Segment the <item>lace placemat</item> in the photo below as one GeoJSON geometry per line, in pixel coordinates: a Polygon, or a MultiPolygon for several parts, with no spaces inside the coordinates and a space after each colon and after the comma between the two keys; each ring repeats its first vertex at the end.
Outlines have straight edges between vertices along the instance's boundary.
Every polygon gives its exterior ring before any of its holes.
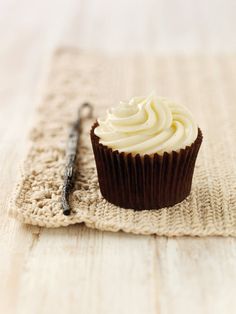
{"type": "Polygon", "coordinates": [[[74,49],[63,48],[58,50],[53,57],[52,65],[46,91],[38,111],[34,129],[31,134],[32,146],[25,161],[24,170],[16,192],[15,200],[9,212],[22,222],[47,227],[58,227],[83,222],[89,227],[112,231],[120,230],[140,234],[153,234],[171,236],[192,235],[190,236],[227,235],[236,236],[236,126],[235,122],[236,110],[235,100],[236,96],[236,56],[200,57],[108,57],[86,54],[74,49]],[[71,194],[71,202],[73,213],[69,216],[62,215],[61,194],[65,162],[65,149],[70,123],[74,121],[79,105],[84,101],[90,101],[95,107],[95,112],[98,116],[108,107],[113,105],[121,99],[149,93],[153,88],[160,95],[182,102],[192,110],[203,132],[204,140],[197,161],[191,194],[185,201],[170,208],[147,211],[136,211],[119,208],[105,201],[100,194],[89,135],[89,131],[93,121],[84,121],[81,142],[77,164],[77,177],[74,190],[71,194]]]}

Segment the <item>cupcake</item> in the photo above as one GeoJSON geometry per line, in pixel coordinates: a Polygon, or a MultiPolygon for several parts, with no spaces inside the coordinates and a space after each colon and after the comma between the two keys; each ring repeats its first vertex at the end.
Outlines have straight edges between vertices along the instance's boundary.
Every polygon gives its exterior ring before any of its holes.
{"type": "Polygon", "coordinates": [[[136,97],[126,102],[120,102],[118,106],[108,110],[105,118],[99,118],[93,126],[90,133],[101,193],[106,200],[120,207],[141,210],[158,209],[171,206],[184,200],[190,193],[195,163],[202,140],[202,134],[188,109],[164,98],[159,98],[153,95],[146,97],[136,97]]]}

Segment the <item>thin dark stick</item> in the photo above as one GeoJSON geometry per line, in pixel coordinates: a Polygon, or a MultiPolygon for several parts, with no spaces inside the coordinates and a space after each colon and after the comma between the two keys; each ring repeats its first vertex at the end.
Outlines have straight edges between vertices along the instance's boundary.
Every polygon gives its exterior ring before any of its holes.
{"type": "Polygon", "coordinates": [[[64,177],[64,181],[62,191],[62,200],[63,214],[66,215],[70,215],[71,211],[71,209],[69,203],[69,198],[70,192],[73,187],[74,183],[74,172],[75,164],[77,149],[79,143],[81,128],[81,122],[82,118],[90,118],[92,117],[93,109],[92,105],[88,103],[83,103],[79,109],[78,113],[78,117],[77,119],[73,124],[69,133],[67,148],[66,157],[66,164],[64,177]],[[84,112],[86,108],[88,109],[87,114],[83,116],[83,110],[84,112]]]}

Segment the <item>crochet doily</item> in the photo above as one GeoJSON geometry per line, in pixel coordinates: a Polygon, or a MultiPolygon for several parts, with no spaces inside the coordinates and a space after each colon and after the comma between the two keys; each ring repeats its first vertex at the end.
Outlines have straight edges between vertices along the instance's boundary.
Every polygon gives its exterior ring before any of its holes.
{"type": "Polygon", "coordinates": [[[191,235],[196,236],[219,235],[236,235],[236,127],[234,119],[236,115],[235,94],[236,75],[232,75],[236,68],[236,57],[217,57],[211,58],[203,57],[173,58],[143,57],[129,58],[107,57],[85,54],[75,49],[59,49],[53,57],[52,67],[45,94],[39,107],[34,129],[31,133],[32,145],[25,162],[22,177],[18,185],[14,202],[9,212],[22,222],[47,227],[58,227],[83,222],[89,227],[112,231],[120,230],[140,234],[153,234],[169,236],[191,235]],[[61,205],[61,194],[65,162],[65,150],[69,127],[77,114],[78,106],[84,101],[89,101],[94,104],[96,114],[101,114],[105,108],[126,97],[149,92],[154,87],[158,87],[157,93],[184,102],[194,113],[204,135],[204,141],[197,160],[191,194],[185,201],[170,208],[138,212],[117,207],[104,200],[100,194],[89,135],[89,131],[93,121],[84,119],[81,141],[77,163],[76,183],[70,201],[73,211],[70,216],[63,216],[61,205]]]}

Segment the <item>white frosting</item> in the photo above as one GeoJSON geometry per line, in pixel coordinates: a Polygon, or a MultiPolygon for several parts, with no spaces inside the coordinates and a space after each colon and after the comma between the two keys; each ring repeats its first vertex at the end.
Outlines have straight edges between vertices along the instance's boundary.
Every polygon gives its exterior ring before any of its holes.
{"type": "Polygon", "coordinates": [[[93,132],[99,137],[100,143],[120,152],[139,154],[141,155],[157,153],[161,155],[165,152],[179,151],[180,149],[192,144],[197,137],[198,132],[198,128],[191,114],[187,108],[181,105],[172,102],[164,98],[158,98],[153,95],[151,95],[146,98],[142,97],[137,97],[133,98],[128,102],[120,102],[119,106],[109,109],[104,119],[98,119],[98,125],[93,132]]]}

